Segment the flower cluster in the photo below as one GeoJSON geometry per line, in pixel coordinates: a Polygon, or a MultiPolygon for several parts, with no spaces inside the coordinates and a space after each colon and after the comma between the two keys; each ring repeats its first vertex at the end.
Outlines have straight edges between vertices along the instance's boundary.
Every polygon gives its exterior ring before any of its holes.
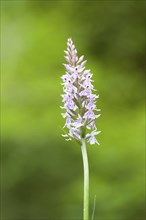
{"type": "Polygon", "coordinates": [[[67,50],[63,52],[67,55],[64,57],[68,64],[63,64],[66,70],[66,74],[61,77],[63,81],[62,85],[63,85],[64,94],[60,96],[62,96],[62,100],[65,105],[61,108],[65,109],[65,113],[62,113],[62,115],[66,120],[64,127],[68,128],[68,133],[63,135],[67,140],[76,139],[79,143],[83,137],[85,139],[91,144],[95,144],[95,143],[99,144],[95,137],[101,131],[97,131],[95,123],[95,119],[101,115],[93,113],[96,111],[100,111],[100,109],[97,109],[95,104],[96,100],[99,96],[92,93],[94,89],[91,78],[92,78],[92,74],[91,74],[90,70],[85,70],[86,60],[84,62],[84,55],[78,58],[76,49],[73,43],[72,39],[68,39],[67,44],[67,50]]]}

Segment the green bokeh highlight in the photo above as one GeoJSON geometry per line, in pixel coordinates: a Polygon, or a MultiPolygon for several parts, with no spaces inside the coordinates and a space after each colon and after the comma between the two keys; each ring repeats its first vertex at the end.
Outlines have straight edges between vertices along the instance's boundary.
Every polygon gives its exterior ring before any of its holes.
{"type": "Polygon", "coordinates": [[[1,1],[1,19],[2,43],[1,53],[2,103],[1,107],[2,123],[1,129],[2,189],[2,220],[22,220],[26,219],[51,220],[82,220],[83,192],[83,173],[81,149],[75,142],[66,142],[61,136],[62,132],[61,127],[65,124],[60,111],[62,87],[60,78],[65,71],[62,65],[65,61],[63,51],[66,47],[67,38],[72,37],[80,55],[84,54],[87,61],[87,67],[93,71],[94,85],[100,98],[97,104],[102,110],[102,115],[97,121],[97,128],[103,132],[98,136],[100,146],[88,146],[90,173],[90,211],[92,210],[94,197],[96,194],[96,203],[95,220],[140,220],[144,219],[144,142],[145,138],[144,109],[144,63],[145,59],[144,46],[145,39],[144,34],[145,27],[144,22],[144,1],[1,1]]]}

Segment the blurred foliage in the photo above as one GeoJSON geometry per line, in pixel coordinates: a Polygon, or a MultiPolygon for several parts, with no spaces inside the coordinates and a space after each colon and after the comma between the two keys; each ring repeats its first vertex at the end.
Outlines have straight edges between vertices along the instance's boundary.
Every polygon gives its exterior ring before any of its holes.
{"type": "Polygon", "coordinates": [[[1,127],[2,191],[2,220],[22,220],[26,219],[57,220],[77,220],[82,219],[83,187],[83,173],[80,147],[75,142],[66,142],[61,136],[64,121],[60,114],[61,96],[62,90],[60,77],[64,73],[63,62],[63,51],[66,47],[67,38],[72,37],[80,55],[84,54],[88,61],[87,68],[91,68],[94,75],[94,85],[100,95],[100,99],[97,104],[102,110],[102,116],[97,121],[98,129],[102,131],[98,138],[101,146],[88,146],[88,150],[90,166],[90,211],[92,211],[94,195],[96,195],[96,204],[95,219],[101,220],[105,219],[116,220],[144,219],[144,129],[144,75],[145,63],[144,45],[145,39],[144,12],[145,8],[144,1],[38,1],[2,1],[1,3],[1,69],[2,87],[1,114],[2,122],[1,127]]]}

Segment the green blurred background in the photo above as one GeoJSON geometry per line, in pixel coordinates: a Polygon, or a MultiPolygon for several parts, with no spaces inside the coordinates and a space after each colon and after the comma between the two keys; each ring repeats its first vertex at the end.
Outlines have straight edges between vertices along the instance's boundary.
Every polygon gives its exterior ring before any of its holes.
{"type": "Polygon", "coordinates": [[[100,146],[88,146],[88,151],[90,167],[90,212],[92,212],[94,195],[96,195],[96,203],[95,220],[144,220],[144,98],[144,64],[145,60],[144,45],[145,40],[144,35],[145,28],[144,21],[144,12],[145,8],[144,1],[31,1],[23,1],[1,1],[1,8],[2,52],[1,56],[2,66],[2,127],[1,131],[2,186],[2,220],[25,220],[29,219],[42,220],[82,220],[83,190],[83,176],[82,159],[80,146],[73,142],[66,142],[61,136],[62,132],[61,127],[65,124],[60,111],[62,87],[60,78],[65,71],[62,65],[67,38],[72,37],[80,55],[84,54],[87,61],[87,67],[93,71],[94,85],[100,98],[97,104],[102,110],[102,115],[97,121],[97,128],[103,132],[98,136],[100,146]]]}

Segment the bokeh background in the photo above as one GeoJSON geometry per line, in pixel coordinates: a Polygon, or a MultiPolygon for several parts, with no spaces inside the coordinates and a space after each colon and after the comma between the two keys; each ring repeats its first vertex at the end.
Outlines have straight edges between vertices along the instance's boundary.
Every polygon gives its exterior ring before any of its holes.
{"type": "Polygon", "coordinates": [[[73,142],[66,142],[61,136],[64,123],[60,109],[62,88],[60,78],[65,71],[62,65],[67,38],[72,37],[80,55],[84,54],[87,61],[87,67],[93,71],[94,85],[100,98],[97,104],[102,110],[102,115],[97,121],[97,128],[103,132],[98,136],[99,146],[87,146],[90,166],[90,213],[92,213],[94,195],[96,195],[96,201],[95,220],[144,220],[144,129],[144,71],[145,53],[144,49],[145,37],[145,21],[144,17],[145,9],[144,1],[30,1],[3,1],[1,3],[1,63],[2,93],[1,114],[2,118],[1,133],[1,139],[2,145],[1,150],[2,170],[1,174],[2,190],[1,201],[2,207],[1,220],[26,220],[30,219],[41,220],[82,220],[83,192],[83,176],[82,159],[80,146],[73,142]]]}

